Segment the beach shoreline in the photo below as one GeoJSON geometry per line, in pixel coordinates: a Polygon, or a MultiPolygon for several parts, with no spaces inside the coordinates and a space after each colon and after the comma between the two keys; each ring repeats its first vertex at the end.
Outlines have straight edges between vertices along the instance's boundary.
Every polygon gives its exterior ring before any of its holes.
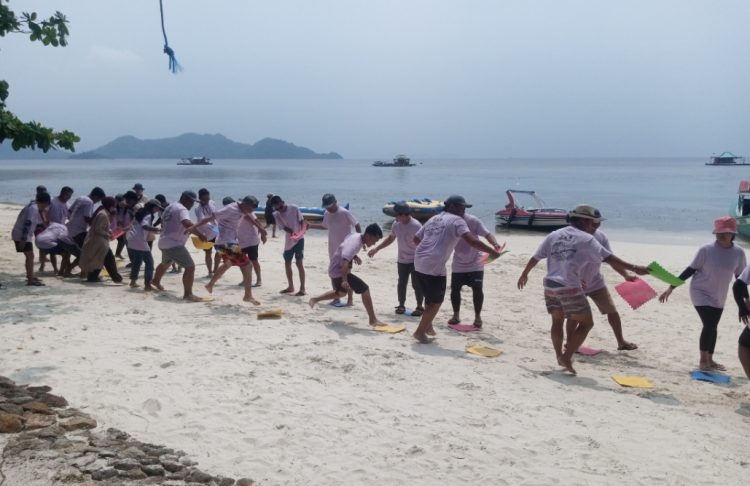
{"type": "MultiPolygon", "coordinates": [[[[463,335],[446,329],[451,307],[447,300],[436,320],[438,342],[422,346],[410,338],[418,319],[395,315],[395,244],[353,270],[370,285],[378,318],[389,324],[406,324],[406,334],[373,333],[358,296],[354,308],[308,307],[306,299],[330,289],[325,232],[308,231],[305,252],[308,298],[278,295],[284,284],[281,238],[272,239],[259,250],[264,285],[253,292],[262,305],[243,304],[235,268],[216,286],[213,303],[187,304],[180,299],[180,276],[168,274],[163,282],[170,292],[149,294],[112,283],[93,284],[41,274],[47,287],[25,288],[22,255],[15,253],[9,235],[20,206],[0,204],[0,234],[6,235],[0,255],[3,308],[0,313],[0,374],[22,383],[50,386],[105,427],[119,428],[141,440],[186,450],[209,472],[251,477],[261,484],[366,484],[375,480],[389,484],[426,484],[488,481],[497,484],[554,484],[564,477],[569,484],[621,483],[738,484],[746,478],[746,431],[750,418],[750,394],[735,351],[740,330],[731,298],[718,329],[717,360],[727,365],[733,383],[724,387],[690,380],[689,372],[697,367],[700,324],[685,287],[677,289],[667,305],[652,301],[634,312],[614,294],[627,339],[640,344],[638,351],[618,352],[609,326],[598,312],[587,344],[604,350],[598,356],[577,358],[578,377],[563,373],[554,361],[541,287],[544,265],[531,272],[528,289],[516,290],[518,275],[544,235],[496,233],[512,252],[486,267],[484,329],[463,335]],[[620,388],[611,375],[645,376],[657,386],[651,390],[620,388]],[[498,359],[467,355],[465,347],[477,342],[503,351],[498,359]],[[257,309],[283,308],[284,314],[279,320],[257,320],[257,309]]],[[[701,242],[679,245],[624,241],[609,234],[615,254],[638,265],[655,260],[676,274],[686,267],[699,245],[712,239],[709,228],[701,242]]],[[[195,293],[204,295],[205,269],[198,251],[191,248],[197,267],[195,293]]],[[[471,315],[471,293],[462,293],[462,316],[471,315]]],[[[608,267],[603,272],[611,288],[622,279],[608,267]]],[[[666,286],[649,277],[648,282],[660,293],[666,286]]],[[[410,288],[407,307],[414,306],[410,288]]]]}

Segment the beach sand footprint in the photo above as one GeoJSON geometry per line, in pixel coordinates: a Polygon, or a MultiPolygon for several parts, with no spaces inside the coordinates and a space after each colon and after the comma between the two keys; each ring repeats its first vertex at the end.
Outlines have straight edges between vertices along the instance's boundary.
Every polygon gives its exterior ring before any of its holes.
{"type": "Polygon", "coordinates": [[[149,398],[143,402],[142,407],[145,412],[154,417],[157,417],[162,408],[161,404],[158,400],[153,398],[149,398]]]}

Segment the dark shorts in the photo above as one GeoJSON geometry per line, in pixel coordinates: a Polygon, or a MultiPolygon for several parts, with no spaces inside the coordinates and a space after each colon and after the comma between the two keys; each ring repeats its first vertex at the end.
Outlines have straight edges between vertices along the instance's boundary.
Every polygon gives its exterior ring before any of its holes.
{"type": "Polygon", "coordinates": [[[257,261],[258,259],[258,245],[252,245],[254,246],[250,246],[243,248],[242,247],[242,252],[247,255],[250,261],[257,261]]]}
{"type": "Polygon", "coordinates": [[[76,235],[72,238],[78,247],[81,248],[83,247],[83,244],[87,235],[87,234],[86,230],[76,235]]]}
{"type": "Polygon", "coordinates": [[[412,278],[417,280],[424,294],[425,302],[427,304],[441,304],[444,300],[446,288],[447,280],[446,276],[438,276],[428,275],[415,271],[412,278]]]}
{"type": "MultiPolygon", "coordinates": [[[[361,294],[367,291],[369,288],[367,284],[355,275],[349,273],[347,279],[347,281],[353,292],[357,294],[361,294]]],[[[336,292],[343,293],[347,293],[342,287],[342,278],[333,278],[332,281],[333,287],[336,292]]]]}
{"type": "Polygon", "coordinates": [[[14,241],[15,247],[17,253],[24,253],[33,251],[33,247],[31,242],[25,241],[14,241]]]}
{"type": "MultiPolygon", "coordinates": [[[[211,239],[206,239],[206,243],[215,243],[216,239],[216,236],[215,236],[211,239]]],[[[204,249],[203,251],[210,253],[212,252],[213,248],[214,247],[209,247],[211,248],[204,249]]]]}
{"type": "Polygon", "coordinates": [[[304,255],[304,238],[301,238],[292,248],[283,252],[283,257],[285,262],[291,262],[293,258],[299,261],[303,259],[304,255]]]}
{"type": "Polygon", "coordinates": [[[451,273],[451,288],[462,288],[463,286],[467,286],[473,289],[474,288],[482,289],[484,271],[476,271],[472,272],[451,273]]]}
{"type": "Polygon", "coordinates": [[[750,348],[750,330],[746,325],[745,327],[739,338],[739,345],[748,348],[750,348]]]}
{"type": "Polygon", "coordinates": [[[60,246],[58,245],[50,249],[46,249],[42,250],[40,248],[40,253],[44,253],[50,255],[61,255],[66,251],[60,246]]]}

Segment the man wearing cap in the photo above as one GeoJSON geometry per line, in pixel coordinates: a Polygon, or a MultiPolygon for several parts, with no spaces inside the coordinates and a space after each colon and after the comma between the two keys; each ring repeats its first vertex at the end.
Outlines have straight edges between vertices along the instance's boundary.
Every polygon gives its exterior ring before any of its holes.
{"type": "Polygon", "coordinates": [[[51,200],[50,195],[46,192],[39,192],[36,196],[34,201],[29,203],[20,211],[13,227],[11,235],[14,242],[17,253],[23,253],[25,257],[25,268],[27,281],[26,286],[44,286],[41,280],[35,277],[34,272],[34,252],[32,242],[37,229],[44,226],[43,220],[41,216],[46,210],[51,200]]]}
{"type": "MultiPolygon", "coordinates": [[[[198,190],[198,196],[199,200],[194,209],[195,215],[198,222],[213,215],[216,210],[216,205],[210,196],[210,192],[205,187],[198,190]]],[[[212,277],[214,270],[218,268],[222,257],[217,253],[214,258],[213,254],[213,246],[204,250],[205,262],[208,273],[208,278],[212,277]]],[[[208,225],[204,225],[197,228],[207,241],[214,243],[217,235],[208,225]]]]}
{"type": "Polygon", "coordinates": [[[599,218],[595,209],[591,205],[581,204],[569,213],[570,225],[549,234],[529,260],[518,281],[518,288],[523,289],[528,281],[528,274],[540,260],[547,258],[547,274],[543,282],[546,307],[552,319],[551,338],[558,363],[572,373],[577,373],[572,365],[573,355],[584,342],[588,333],[593,326],[593,319],[590,307],[583,288],[582,275],[586,265],[595,265],[603,261],[619,271],[629,270],[641,275],[648,273],[646,267],[634,265],[621,260],[601,245],[594,237],[595,225],[599,218]],[[566,317],[577,322],[575,330],[567,336],[567,347],[563,351],[564,325],[566,317]]]}
{"type": "Polygon", "coordinates": [[[231,266],[239,266],[243,276],[244,295],[243,300],[257,305],[261,304],[252,296],[252,267],[247,254],[243,253],[238,241],[238,232],[241,221],[245,220],[250,224],[255,225],[265,236],[265,231],[258,222],[253,212],[258,202],[254,196],[246,196],[239,202],[233,202],[216,211],[211,215],[199,221],[196,225],[196,229],[214,220],[218,226],[218,233],[214,247],[223,259],[223,263],[216,271],[206,287],[209,293],[213,292],[214,285],[231,266]]]}
{"type": "Polygon", "coordinates": [[[150,199],[149,197],[144,194],[144,186],[140,183],[135,183],[132,189],[136,194],[136,205],[135,210],[139,209],[145,205],[150,199]]]}
{"type": "Polygon", "coordinates": [[[424,294],[426,306],[418,327],[413,336],[417,340],[422,343],[428,343],[431,339],[427,336],[435,336],[433,321],[437,314],[444,299],[446,287],[446,264],[457,243],[462,240],[467,242],[472,247],[485,252],[494,257],[499,257],[498,251],[482,242],[470,231],[466,222],[463,218],[466,208],[471,207],[461,195],[451,195],[445,202],[445,210],[428,220],[416,234],[414,241],[417,245],[414,262],[415,276],[424,294]]]}
{"type": "Polygon", "coordinates": [[[388,237],[376,247],[368,251],[368,256],[372,258],[382,249],[397,241],[397,272],[398,276],[397,291],[398,305],[395,309],[396,314],[404,314],[406,310],[405,306],[406,296],[406,289],[410,276],[416,299],[416,309],[410,314],[415,317],[423,315],[424,310],[423,306],[424,298],[421,288],[414,275],[414,257],[416,246],[414,239],[422,224],[410,215],[410,207],[401,201],[394,205],[395,219],[388,237]]]}
{"type": "MultiPolygon", "coordinates": [[[[356,233],[361,233],[361,228],[358,222],[352,213],[348,210],[339,206],[335,197],[333,194],[328,193],[323,195],[322,200],[322,206],[325,210],[323,218],[322,224],[309,223],[309,228],[318,229],[324,229],[328,230],[328,243],[329,263],[341,244],[354,229],[356,233]]],[[[347,292],[347,306],[353,306],[353,291],[347,292]]],[[[341,303],[337,297],[331,304],[337,306],[341,303]]],[[[360,265],[361,261],[358,256],[355,256],[355,262],[360,265]]]]}
{"type": "MultiPolygon", "coordinates": [[[[582,269],[582,285],[586,295],[596,306],[601,313],[606,315],[617,341],[617,350],[634,350],[638,348],[637,344],[626,341],[623,335],[621,319],[601,272],[601,263],[594,263],[586,264],[582,269]]],[[[599,228],[604,219],[598,209],[594,209],[594,213],[597,218],[592,226],[594,238],[608,251],[612,252],[608,238],[599,228]]],[[[570,335],[574,332],[577,322],[569,318],[566,323],[566,335],[570,335]]],[[[637,278],[625,271],[617,270],[626,281],[632,281],[637,278]]]]}
{"type": "Polygon", "coordinates": [[[264,226],[260,224],[255,213],[259,205],[257,198],[251,196],[250,202],[251,208],[247,218],[243,218],[239,224],[237,234],[238,243],[243,252],[248,258],[256,275],[256,280],[251,287],[262,287],[261,267],[258,259],[259,253],[259,246],[261,242],[265,244],[267,240],[267,233],[264,226]]]}
{"type": "Polygon", "coordinates": [[[173,262],[184,268],[182,280],[183,286],[183,299],[192,302],[198,302],[204,300],[193,294],[193,287],[195,271],[195,264],[189,252],[185,246],[189,233],[197,236],[203,241],[203,235],[196,229],[190,218],[189,211],[198,199],[194,191],[184,191],[181,195],[179,201],[169,204],[162,213],[162,231],[158,245],[162,253],[162,262],[157,266],[152,284],[152,286],[161,291],[165,289],[160,283],[165,273],[173,262]]]}
{"type": "Polygon", "coordinates": [[[382,231],[378,225],[373,223],[366,228],[364,234],[356,233],[350,233],[339,246],[329,264],[329,274],[333,284],[333,290],[309,300],[309,304],[312,308],[320,301],[340,297],[351,291],[361,295],[363,303],[368,315],[369,323],[372,327],[386,325],[377,319],[368,285],[358,277],[351,273],[352,264],[357,254],[363,246],[368,247],[374,245],[383,235],[382,231]]]}
{"type": "Polygon", "coordinates": [[[304,220],[298,206],[291,204],[286,204],[279,195],[275,195],[270,199],[269,203],[274,209],[273,215],[277,224],[285,233],[285,243],[283,255],[285,263],[285,270],[288,284],[286,288],[280,291],[281,294],[293,294],[296,296],[302,296],[306,295],[305,288],[305,271],[303,262],[304,254],[304,237],[297,240],[292,239],[292,235],[299,232],[302,229],[304,220]],[[292,259],[294,259],[298,270],[300,282],[300,287],[299,291],[295,293],[292,268],[292,259]]]}

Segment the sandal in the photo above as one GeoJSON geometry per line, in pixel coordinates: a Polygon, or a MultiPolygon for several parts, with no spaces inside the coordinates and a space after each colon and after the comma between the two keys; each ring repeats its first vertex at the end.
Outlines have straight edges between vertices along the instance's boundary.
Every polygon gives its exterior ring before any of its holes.
{"type": "Polygon", "coordinates": [[[449,325],[455,325],[460,323],[460,320],[455,318],[451,318],[448,322],[449,325]]]}
{"type": "Polygon", "coordinates": [[[415,317],[419,317],[423,315],[424,309],[420,307],[418,307],[413,311],[411,312],[411,316],[415,317]]]}
{"type": "Polygon", "coordinates": [[[404,306],[402,305],[398,305],[400,306],[395,307],[395,313],[398,314],[404,314],[406,310],[404,306]]]}
{"type": "Polygon", "coordinates": [[[626,343],[622,345],[617,348],[619,350],[629,351],[638,349],[638,346],[634,343],[626,342],[626,343]]]}

